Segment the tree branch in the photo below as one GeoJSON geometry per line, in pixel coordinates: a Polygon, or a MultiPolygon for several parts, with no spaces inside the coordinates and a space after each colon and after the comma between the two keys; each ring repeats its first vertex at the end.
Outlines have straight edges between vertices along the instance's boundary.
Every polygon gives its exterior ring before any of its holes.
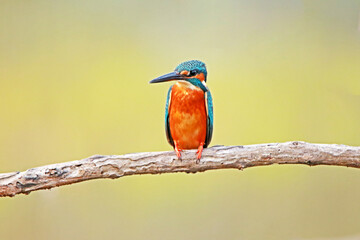
{"type": "Polygon", "coordinates": [[[310,166],[317,165],[324,165],[345,166],[349,167],[360,168],[360,147],[353,147],[344,145],[328,144],[314,144],[303,142],[287,142],[285,143],[277,143],[240,146],[215,146],[204,150],[202,158],[198,164],[195,159],[195,150],[184,151],[182,161],[178,160],[173,152],[152,152],[105,156],[97,155],[80,160],[50,165],[29,169],[23,172],[4,173],[0,175],[0,197],[12,197],[19,193],[28,194],[33,191],[44,189],[50,189],[59,186],[100,178],[111,178],[113,179],[129,175],[170,173],[179,172],[194,173],[214,169],[220,169],[233,168],[241,170],[248,167],[261,166],[275,164],[305,164],[310,166]]]}

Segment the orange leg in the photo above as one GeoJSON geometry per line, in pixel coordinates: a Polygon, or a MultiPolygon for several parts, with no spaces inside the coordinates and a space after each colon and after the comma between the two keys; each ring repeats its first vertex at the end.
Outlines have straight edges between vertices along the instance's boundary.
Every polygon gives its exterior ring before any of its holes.
{"type": "Polygon", "coordinates": [[[203,149],[203,147],[204,143],[200,143],[200,147],[199,145],[198,149],[196,153],[197,157],[197,162],[199,162],[200,161],[203,149]]]}
{"type": "Polygon", "coordinates": [[[175,141],[174,140],[174,145],[175,145],[174,149],[179,160],[181,160],[181,153],[182,149],[180,149],[177,142],[175,141]]]}

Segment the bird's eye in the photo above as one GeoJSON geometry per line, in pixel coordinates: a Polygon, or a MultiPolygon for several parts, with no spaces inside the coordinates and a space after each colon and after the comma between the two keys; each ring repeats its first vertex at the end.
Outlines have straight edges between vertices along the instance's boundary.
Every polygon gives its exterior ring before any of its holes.
{"type": "Polygon", "coordinates": [[[198,71],[196,70],[191,70],[188,75],[189,76],[193,76],[197,75],[198,71]]]}

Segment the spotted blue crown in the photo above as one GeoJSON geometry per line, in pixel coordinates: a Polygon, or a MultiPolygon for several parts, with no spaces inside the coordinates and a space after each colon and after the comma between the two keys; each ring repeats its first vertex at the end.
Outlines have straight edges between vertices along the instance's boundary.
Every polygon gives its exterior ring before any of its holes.
{"type": "Polygon", "coordinates": [[[207,72],[206,67],[204,63],[198,60],[191,60],[182,63],[178,65],[175,69],[176,72],[181,72],[185,70],[191,72],[189,71],[196,70],[199,72],[205,73],[204,74],[205,78],[205,82],[207,77],[207,72]]]}

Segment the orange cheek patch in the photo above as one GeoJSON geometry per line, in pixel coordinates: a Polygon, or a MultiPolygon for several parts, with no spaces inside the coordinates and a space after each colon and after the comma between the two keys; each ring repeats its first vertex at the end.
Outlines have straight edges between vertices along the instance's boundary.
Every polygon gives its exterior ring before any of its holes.
{"type": "Polygon", "coordinates": [[[204,81],[205,79],[204,73],[200,73],[196,75],[196,78],[200,80],[200,81],[204,81]]]}
{"type": "Polygon", "coordinates": [[[184,70],[185,71],[181,71],[180,74],[183,75],[187,76],[189,73],[188,71],[184,70]]]}

